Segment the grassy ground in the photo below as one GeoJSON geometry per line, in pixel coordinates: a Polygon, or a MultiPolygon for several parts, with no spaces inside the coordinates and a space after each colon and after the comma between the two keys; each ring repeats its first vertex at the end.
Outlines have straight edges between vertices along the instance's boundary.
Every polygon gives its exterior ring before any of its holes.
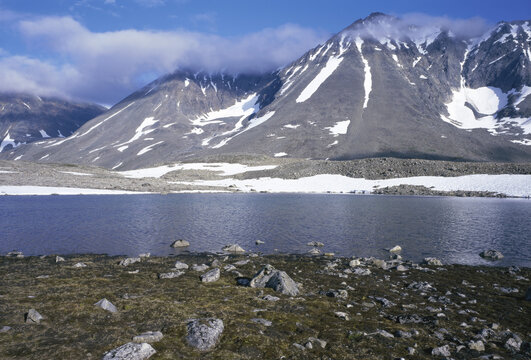
{"type": "MultiPolygon", "coordinates": [[[[510,329],[528,342],[531,331],[531,302],[523,300],[531,275],[531,269],[522,269],[518,277],[508,273],[506,269],[490,267],[446,266],[428,272],[412,269],[404,273],[373,268],[370,276],[348,275],[347,279],[336,275],[348,267],[348,259],[337,259],[336,269],[324,271],[331,259],[294,256],[268,256],[251,258],[244,256],[185,255],[161,258],[153,257],[126,267],[118,265],[120,258],[96,255],[68,256],[65,262],[55,263],[55,257],[19,259],[0,257],[0,328],[5,325],[13,328],[0,335],[0,359],[100,359],[105,352],[130,341],[132,337],[146,331],[160,330],[165,335],[162,341],[152,344],[158,353],[151,359],[255,359],[304,358],[327,359],[392,359],[398,357],[413,359],[431,358],[432,347],[450,344],[453,357],[459,359],[473,358],[483,354],[466,348],[457,352],[456,346],[467,343],[478,332],[494,323],[500,324],[500,330],[510,329]],[[172,279],[157,279],[157,273],[169,271],[177,260],[192,264],[210,263],[217,258],[225,265],[244,259],[252,260],[237,269],[245,276],[252,277],[266,262],[284,271],[302,285],[301,297],[293,298],[269,290],[237,286],[235,273],[222,271],[220,281],[205,284],[200,282],[198,272],[187,270],[185,275],[172,279]],[[216,317],[224,320],[225,328],[219,344],[211,352],[201,353],[188,346],[185,340],[187,318],[216,317]],[[438,320],[421,324],[399,324],[391,316],[412,313],[438,320]],[[419,335],[413,338],[388,338],[378,335],[368,335],[380,329],[393,333],[400,330],[418,329],[419,335]],[[423,294],[405,287],[413,281],[429,281],[438,291],[423,294]],[[292,343],[305,344],[310,336],[328,342],[323,350],[316,344],[312,350],[299,350],[292,343]],[[24,314],[33,307],[46,318],[39,324],[24,324],[24,314]],[[114,315],[92,305],[104,297],[116,305],[119,311],[114,315]],[[320,295],[318,290],[346,289],[349,297],[342,299],[320,295]],[[432,303],[428,297],[445,295],[449,290],[452,304],[432,303]],[[384,297],[397,305],[385,308],[370,296],[384,297]],[[496,289],[496,285],[519,289],[517,293],[505,294],[496,289]],[[442,341],[433,334],[442,327],[450,333],[442,341]],[[252,322],[251,318],[263,318],[273,322],[269,327],[252,322]],[[268,294],[281,297],[278,302],[265,301],[260,298],[268,294]],[[335,315],[336,310],[348,313],[351,320],[343,320],[335,315]],[[406,349],[416,345],[416,355],[409,356],[406,349]],[[87,263],[86,268],[72,268],[77,261],[87,263]],[[441,309],[435,312],[428,310],[429,306],[441,309]],[[446,317],[437,317],[435,313],[444,313],[446,317]],[[473,310],[460,315],[459,310],[473,310]]],[[[492,341],[487,344],[484,354],[496,353],[506,358],[525,359],[525,355],[509,353],[500,342],[492,341]]]]}

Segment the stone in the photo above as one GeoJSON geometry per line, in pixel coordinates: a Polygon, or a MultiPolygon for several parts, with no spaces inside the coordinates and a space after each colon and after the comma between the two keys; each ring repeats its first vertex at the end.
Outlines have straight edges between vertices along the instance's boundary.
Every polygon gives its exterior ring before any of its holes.
{"type": "Polygon", "coordinates": [[[187,325],[187,334],[186,339],[189,345],[196,348],[201,351],[209,350],[215,347],[224,329],[224,325],[221,319],[210,318],[205,320],[195,319],[189,319],[187,325]]]}
{"type": "Polygon", "coordinates": [[[492,250],[487,250],[480,253],[479,255],[483,258],[490,260],[499,260],[503,258],[504,257],[502,253],[496,250],[494,250],[490,249],[492,250]]]}
{"type": "Polygon", "coordinates": [[[324,243],[316,241],[312,241],[307,243],[307,246],[318,247],[323,247],[324,245],[324,243]]]}
{"type": "Polygon", "coordinates": [[[272,322],[268,320],[260,318],[255,318],[251,319],[252,322],[263,325],[267,327],[271,326],[272,324],[272,322]]]}
{"type": "Polygon", "coordinates": [[[187,264],[180,261],[176,261],[175,265],[174,266],[175,269],[178,270],[182,270],[187,269],[190,267],[187,264]]]}
{"type": "Polygon", "coordinates": [[[367,276],[371,274],[371,271],[369,269],[363,268],[355,268],[352,272],[353,274],[363,276],[367,276]]]}
{"type": "Polygon", "coordinates": [[[398,265],[396,268],[397,271],[402,272],[407,271],[410,269],[407,267],[402,265],[398,265]]]}
{"type": "Polygon", "coordinates": [[[151,255],[152,254],[148,252],[146,253],[142,253],[137,256],[142,259],[149,258],[151,255]]]}
{"type": "Polygon", "coordinates": [[[314,337],[310,337],[309,336],[308,341],[312,343],[317,343],[323,349],[327,346],[327,342],[323,340],[314,337]]]}
{"type": "Polygon", "coordinates": [[[86,264],[82,262],[79,262],[73,265],[74,268],[83,268],[88,266],[86,264]]]}
{"type": "Polygon", "coordinates": [[[350,318],[348,314],[344,312],[337,311],[333,313],[335,314],[335,315],[340,318],[344,320],[347,320],[347,322],[350,318]]]}
{"type": "Polygon", "coordinates": [[[342,299],[347,299],[348,295],[348,293],[347,291],[342,289],[341,290],[337,290],[331,289],[327,291],[320,291],[319,293],[328,297],[332,297],[342,299]]]}
{"type": "Polygon", "coordinates": [[[118,312],[117,308],[109,301],[105,298],[102,299],[94,304],[94,306],[100,307],[101,309],[106,310],[112,313],[114,313],[118,312]]]}
{"type": "Polygon", "coordinates": [[[380,329],[379,328],[376,332],[376,334],[377,334],[383,337],[388,338],[395,338],[393,337],[395,336],[390,333],[384,330],[380,329]]]}
{"type": "Polygon", "coordinates": [[[60,262],[64,262],[65,260],[64,258],[60,256],[56,256],[55,261],[56,263],[60,262]]]}
{"type": "Polygon", "coordinates": [[[416,349],[412,347],[408,347],[407,350],[409,355],[411,355],[411,356],[416,354],[416,349]]]}
{"type": "Polygon", "coordinates": [[[265,242],[260,240],[256,240],[255,243],[256,245],[260,245],[265,243],[265,242]]]}
{"type": "Polygon", "coordinates": [[[252,278],[249,285],[254,288],[262,288],[267,287],[286,295],[295,296],[299,295],[299,290],[298,285],[295,281],[288,276],[286,272],[277,270],[271,265],[267,264],[252,278]]]}
{"type": "Polygon", "coordinates": [[[330,257],[334,257],[335,255],[335,253],[331,252],[326,252],[325,251],[324,256],[330,257]]]}
{"type": "Polygon", "coordinates": [[[383,260],[379,259],[372,259],[371,263],[375,266],[382,269],[386,270],[388,266],[387,267],[387,263],[383,260]]]}
{"type": "Polygon", "coordinates": [[[180,276],[185,274],[185,272],[183,271],[170,271],[172,272],[163,273],[159,273],[158,276],[159,279],[169,279],[176,278],[180,276]]]}
{"type": "Polygon", "coordinates": [[[292,345],[296,348],[300,350],[305,351],[306,349],[305,347],[297,343],[293,343],[292,345]]]}
{"type": "Polygon", "coordinates": [[[511,337],[505,342],[504,347],[511,352],[519,352],[522,342],[519,338],[511,337]]]}
{"type": "Polygon", "coordinates": [[[237,244],[229,244],[231,245],[226,245],[222,250],[226,252],[237,253],[244,253],[245,251],[242,247],[237,244]]]}
{"type": "Polygon", "coordinates": [[[159,331],[152,332],[150,331],[151,332],[146,332],[139,335],[133,337],[133,342],[138,343],[151,343],[160,341],[163,337],[163,334],[159,331]]]}
{"type": "Polygon", "coordinates": [[[471,341],[467,344],[469,349],[481,352],[485,350],[485,347],[482,341],[480,340],[476,341],[471,341]]]}
{"type": "Polygon", "coordinates": [[[190,246],[190,243],[188,241],[181,239],[174,241],[171,245],[171,247],[175,248],[179,248],[186,247],[190,246]]]}
{"type": "Polygon", "coordinates": [[[11,329],[11,327],[7,326],[2,326],[4,327],[0,328],[0,333],[4,333],[10,331],[11,329]]]}
{"type": "Polygon", "coordinates": [[[411,338],[412,336],[413,335],[409,332],[404,331],[400,330],[399,330],[395,332],[395,336],[399,338],[411,338]]]}
{"type": "Polygon", "coordinates": [[[350,267],[355,267],[360,265],[361,264],[360,260],[356,259],[354,259],[350,261],[349,264],[350,267]]]}
{"type": "Polygon", "coordinates": [[[31,324],[36,324],[40,323],[40,321],[44,319],[43,316],[34,309],[30,309],[25,315],[25,322],[31,324]]]}
{"type": "Polygon", "coordinates": [[[119,262],[119,265],[123,266],[127,266],[137,262],[140,262],[142,258],[138,257],[133,258],[129,257],[124,259],[119,262]]]}
{"type": "Polygon", "coordinates": [[[147,359],[156,353],[155,349],[150,345],[146,343],[138,343],[130,342],[108,352],[104,354],[103,360],[142,360],[147,359]]]}
{"type": "Polygon", "coordinates": [[[321,251],[320,250],[316,248],[312,248],[312,249],[308,251],[308,254],[313,255],[320,255],[321,253],[321,251]]]}
{"type": "Polygon", "coordinates": [[[225,266],[224,267],[223,269],[228,272],[229,271],[237,270],[236,269],[236,267],[234,265],[230,264],[229,264],[225,266]]]}
{"type": "Polygon", "coordinates": [[[23,252],[19,251],[10,251],[12,252],[8,252],[6,256],[8,257],[15,258],[24,258],[23,252]]]}
{"type": "Polygon", "coordinates": [[[238,266],[243,266],[249,263],[251,261],[247,259],[245,260],[241,260],[234,263],[233,264],[233,265],[238,266]]]}
{"type": "Polygon", "coordinates": [[[424,258],[423,263],[424,265],[439,266],[443,266],[443,264],[439,259],[432,257],[426,257],[428,258],[424,258]]]}
{"type": "Polygon", "coordinates": [[[206,271],[209,267],[208,265],[204,264],[199,265],[195,264],[191,266],[193,271],[201,272],[206,271]]]}
{"type": "Polygon", "coordinates": [[[201,281],[205,283],[214,282],[220,279],[220,270],[219,268],[215,268],[211,270],[200,276],[201,280],[201,281]]]}
{"type": "Polygon", "coordinates": [[[266,296],[262,297],[263,300],[268,301],[276,302],[276,301],[280,300],[280,298],[275,296],[269,295],[264,295],[266,296]]]}
{"type": "Polygon", "coordinates": [[[402,251],[402,250],[401,246],[397,245],[395,246],[390,249],[389,248],[389,252],[397,253],[402,251]]]}
{"type": "Polygon", "coordinates": [[[431,354],[434,356],[438,356],[447,357],[451,356],[450,349],[449,345],[443,345],[445,346],[437,347],[432,349],[431,354]]]}

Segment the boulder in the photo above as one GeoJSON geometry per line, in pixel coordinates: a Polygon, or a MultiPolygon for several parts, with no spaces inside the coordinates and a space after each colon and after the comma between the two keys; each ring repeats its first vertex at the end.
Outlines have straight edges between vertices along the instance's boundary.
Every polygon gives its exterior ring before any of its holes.
{"type": "Polygon", "coordinates": [[[451,356],[450,349],[449,345],[444,345],[444,346],[433,348],[431,352],[432,356],[450,357],[451,356]]]}
{"type": "Polygon", "coordinates": [[[320,250],[316,248],[312,248],[312,249],[308,251],[308,254],[313,255],[320,255],[321,253],[321,251],[320,250]]]}
{"type": "Polygon", "coordinates": [[[348,314],[344,312],[341,312],[337,311],[333,313],[335,314],[335,315],[340,318],[344,320],[347,320],[347,322],[350,318],[348,314]]]}
{"type": "Polygon", "coordinates": [[[199,265],[195,264],[192,267],[192,269],[193,271],[202,272],[208,269],[209,267],[208,265],[204,264],[199,265]]]}
{"type": "Polygon", "coordinates": [[[180,270],[188,269],[190,267],[187,264],[180,261],[176,261],[175,265],[174,266],[175,269],[180,270]]]}
{"type": "Polygon", "coordinates": [[[442,266],[443,264],[439,259],[432,257],[431,257],[424,258],[423,263],[423,264],[427,265],[436,266],[442,266]]]}
{"type": "Polygon", "coordinates": [[[215,268],[211,270],[204,274],[200,277],[202,282],[208,283],[210,282],[214,282],[220,279],[220,270],[219,268],[215,268]]]}
{"type": "Polygon", "coordinates": [[[72,266],[75,268],[83,268],[88,266],[84,263],[80,262],[77,263],[72,266]]]}
{"type": "Polygon", "coordinates": [[[94,304],[94,306],[100,307],[100,308],[108,311],[112,313],[114,313],[118,312],[117,308],[109,301],[105,298],[102,299],[94,304]]]}
{"type": "Polygon", "coordinates": [[[163,337],[163,334],[159,331],[152,332],[150,331],[151,332],[146,332],[139,335],[133,337],[133,342],[138,343],[151,343],[160,341],[163,337]]]}
{"type": "Polygon", "coordinates": [[[307,246],[318,247],[323,247],[324,245],[324,243],[316,241],[312,241],[307,243],[307,246]]]}
{"type": "Polygon", "coordinates": [[[8,257],[17,258],[24,258],[23,252],[19,251],[10,251],[12,252],[8,252],[6,256],[8,257]]]}
{"type": "Polygon", "coordinates": [[[496,250],[491,250],[486,250],[482,252],[479,254],[482,258],[490,260],[499,260],[503,258],[504,257],[502,253],[496,250]]]}
{"type": "Polygon", "coordinates": [[[25,322],[31,324],[36,324],[40,323],[40,321],[44,319],[43,316],[34,309],[30,309],[25,315],[25,322]]]}
{"type": "Polygon", "coordinates": [[[355,268],[352,272],[353,274],[362,276],[366,276],[371,274],[371,271],[369,269],[363,268],[355,268]]]}
{"type": "Polygon", "coordinates": [[[229,244],[231,245],[226,245],[222,250],[226,252],[238,253],[242,253],[246,251],[243,248],[237,244],[229,244]]]}
{"type": "Polygon", "coordinates": [[[190,246],[190,243],[188,241],[181,239],[174,241],[171,245],[171,247],[175,248],[179,248],[186,247],[190,246]]]}
{"type": "Polygon", "coordinates": [[[60,256],[56,256],[55,260],[57,264],[59,262],[64,262],[65,260],[64,258],[60,256]]]}
{"type": "Polygon", "coordinates": [[[467,344],[469,348],[469,349],[481,352],[485,350],[485,347],[482,341],[481,340],[475,341],[472,340],[467,344]]]}
{"type": "Polygon", "coordinates": [[[108,352],[104,354],[103,360],[142,360],[147,359],[156,353],[155,349],[150,345],[146,343],[138,343],[130,342],[108,352]]]}
{"type": "Polygon", "coordinates": [[[241,260],[234,263],[233,264],[233,265],[238,266],[242,266],[246,265],[251,261],[248,259],[244,260],[241,260]]]}
{"type": "Polygon", "coordinates": [[[170,271],[172,272],[163,273],[159,273],[158,276],[159,279],[170,279],[178,277],[186,273],[183,271],[170,271]]]}
{"type": "Polygon", "coordinates": [[[299,294],[299,289],[297,283],[287,275],[287,273],[283,271],[277,270],[271,265],[267,264],[256,274],[250,282],[249,286],[256,288],[265,288],[263,287],[271,288],[284,294],[292,296],[295,296],[299,294]]]}
{"type": "Polygon", "coordinates": [[[256,245],[260,245],[265,243],[265,242],[260,240],[256,240],[255,243],[256,245]]]}
{"type": "Polygon", "coordinates": [[[140,262],[142,258],[138,257],[133,258],[129,257],[124,259],[119,262],[119,265],[123,266],[127,266],[137,262],[140,262]]]}
{"type": "Polygon", "coordinates": [[[224,325],[222,320],[213,318],[212,318],[202,320],[198,319],[189,319],[187,325],[187,334],[186,339],[189,345],[196,348],[201,351],[211,350],[217,343],[224,329],[224,325]]]}
{"type": "Polygon", "coordinates": [[[397,245],[395,246],[390,249],[389,248],[389,252],[396,253],[403,251],[402,250],[401,246],[397,245]]]}
{"type": "Polygon", "coordinates": [[[263,325],[267,327],[271,326],[272,324],[272,322],[268,320],[261,318],[255,318],[251,319],[252,322],[263,325]]]}
{"type": "Polygon", "coordinates": [[[360,260],[356,259],[354,259],[350,261],[349,264],[350,267],[355,267],[360,265],[361,264],[360,260]]]}

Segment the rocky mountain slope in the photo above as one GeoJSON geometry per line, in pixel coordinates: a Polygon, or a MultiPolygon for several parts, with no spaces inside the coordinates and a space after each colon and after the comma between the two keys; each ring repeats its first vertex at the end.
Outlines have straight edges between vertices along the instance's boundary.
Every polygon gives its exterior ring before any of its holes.
{"type": "Polygon", "coordinates": [[[103,113],[106,109],[97,105],[76,103],[57,99],[21,94],[0,94],[0,152],[7,152],[21,145],[50,138],[63,138],[70,135],[89,120],[103,113]]]}
{"type": "Polygon", "coordinates": [[[410,158],[485,161],[531,161],[531,90],[531,21],[501,22],[480,38],[470,39],[436,26],[405,26],[400,19],[377,13],[356,22],[282,69],[266,75],[226,75],[179,71],[159,79],[123,100],[104,114],[86,124],[68,138],[18,148],[14,153],[3,154],[2,158],[89,164],[122,169],[141,167],[212,154],[250,153],[274,156],[339,160],[387,156],[410,158]]]}

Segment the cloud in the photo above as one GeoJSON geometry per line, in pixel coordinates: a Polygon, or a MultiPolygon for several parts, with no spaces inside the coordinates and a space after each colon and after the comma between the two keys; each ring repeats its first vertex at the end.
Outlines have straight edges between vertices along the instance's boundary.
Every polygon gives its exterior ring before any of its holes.
{"type": "Polygon", "coordinates": [[[327,38],[328,34],[321,33],[295,25],[285,25],[275,28],[271,28],[239,37],[228,37],[181,30],[169,31],[151,31],[127,30],[108,32],[93,32],[71,17],[46,17],[37,19],[18,21],[18,28],[22,36],[28,43],[38,47],[39,54],[45,53],[50,60],[28,56],[13,56],[0,58],[0,91],[25,91],[48,95],[59,95],[106,104],[112,104],[144,85],[146,80],[180,69],[197,71],[237,73],[260,73],[274,70],[288,63],[327,38]],[[61,59],[61,64],[56,63],[56,59],[61,59]]]}

